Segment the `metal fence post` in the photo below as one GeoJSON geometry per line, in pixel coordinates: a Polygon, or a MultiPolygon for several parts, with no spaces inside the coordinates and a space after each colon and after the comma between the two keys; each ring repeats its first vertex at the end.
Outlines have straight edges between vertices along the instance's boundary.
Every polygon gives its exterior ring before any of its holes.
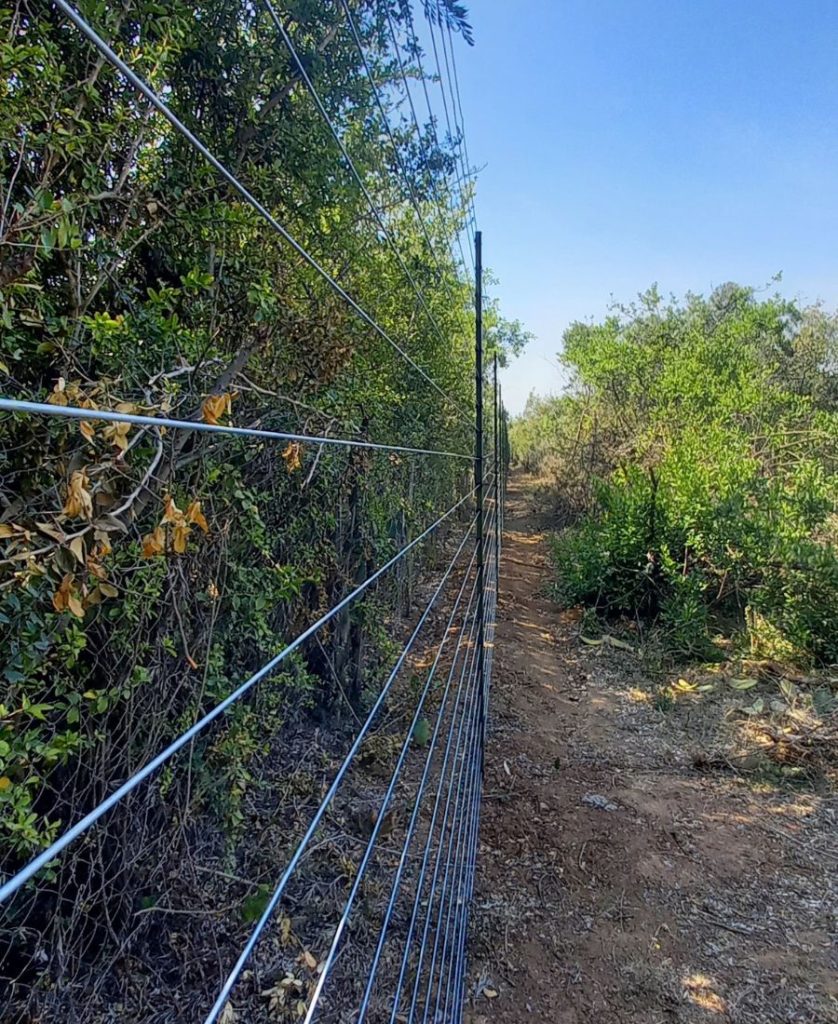
{"type": "Polygon", "coordinates": [[[501,509],[500,446],[499,442],[500,412],[498,384],[498,361],[497,352],[495,352],[493,362],[494,393],[493,397],[494,407],[493,411],[494,421],[494,486],[495,500],[494,504],[495,516],[495,534],[494,538],[495,558],[495,602],[497,602],[499,589],[500,543],[501,519],[501,509]]]}
{"type": "Polygon", "coordinates": [[[475,231],[475,387],[476,409],[475,464],[477,502],[477,610],[478,624],[477,647],[479,691],[481,706],[481,740],[485,739],[487,712],[487,693],[485,669],[485,527],[484,504],[484,423],[483,366],[482,231],[475,231]]]}

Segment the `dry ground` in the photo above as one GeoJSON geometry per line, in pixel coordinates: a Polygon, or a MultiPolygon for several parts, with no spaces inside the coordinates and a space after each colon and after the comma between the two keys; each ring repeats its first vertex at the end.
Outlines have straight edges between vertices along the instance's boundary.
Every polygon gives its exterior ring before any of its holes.
{"type": "Polygon", "coordinates": [[[627,651],[583,645],[577,618],[559,611],[546,594],[549,576],[543,517],[526,479],[512,480],[507,515],[481,841],[471,937],[471,976],[466,1018],[469,1024],[532,1022],[585,1024],[835,1024],[838,1020],[838,955],[836,951],[836,833],[838,802],[830,790],[759,781],[744,772],[702,769],[698,754],[721,723],[719,705],[695,700],[668,711],[649,698],[636,657],[627,651]]]}

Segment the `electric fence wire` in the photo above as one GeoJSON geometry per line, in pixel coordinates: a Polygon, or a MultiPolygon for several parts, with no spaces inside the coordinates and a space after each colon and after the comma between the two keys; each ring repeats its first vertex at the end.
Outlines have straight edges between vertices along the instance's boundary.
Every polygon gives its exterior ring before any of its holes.
{"type": "MultiPolygon", "coordinates": [[[[456,97],[456,107],[459,111],[459,121],[466,167],[471,168],[471,162],[469,157],[467,140],[465,132],[465,120],[463,110],[452,31],[450,22],[446,22],[446,26],[451,57],[451,71],[453,75],[453,91],[452,103],[456,97]]],[[[475,229],[477,221],[474,196],[472,194],[470,202],[472,213],[472,222],[475,229]]],[[[449,85],[452,80],[449,76],[449,85]]]]}
{"type": "Polygon", "coordinates": [[[431,449],[424,449],[351,439],[283,432],[260,428],[219,425],[196,421],[92,409],[70,406],[61,406],[0,397],[0,411],[15,412],[72,419],[130,423],[140,426],[158,429],[162,427],[196,432],[245,437],[251,437],[278,441],[306,443],[330,446],[356,448],[416,455],[443,456],[473,461],[473,456],[462,453],[431,449]]]}
{"type": "Polygon", "coordinates": [[[423,294],[405,261],[400,250],[362,176],[358,170],[324,104],[296,49],[292,40],[270,0],[263,0],[264,5],[294,62],[300,75],[314,102],[336,143],[347,167],[361,190],[379,227],[415,294],[432,327],[442,344],[446,344],[443,334],[423,294]]]}
{"type": "MultiPolygon", "coordinates": [[[[401,49],[393,20],[389,8],[384,8],[404,90],[417,134],[417,138],[422,139],[422,133],[416,108],[408,81],[407,71],[401,53],[401,49]]],[[[417,56],[423,87],[429,112],[431,133],[437,150],[440,149],[426,84],[421,66],[421,58],[417,56]]],[[[438,191],[435,179],[431,178],[431,188],[443,225],[451,214],[450,208],[446,210],[438,191]]],[[[459,231],[453,236],[459,250],[463,267],[468,266],[459,231]]],[[[412,17],[408,4],[406,9],[411,37],[415,38],[412,17]]],[[[453,243],[447,238],[450,247],[453,255],[453,243]]],[[[428,162],[427,154],[424,154],[426,165],[428,162]]]]}
{"type": "MultiPolygon", "coordinates": [[[[320,823],[380,709],[383,705],[405,661],[446,584],[477,521],[474,516],[455,553],[402,650],[369,713],[312,819],[309,826],[254,927],[238,959],[226,978],[212,1007],[205,1020],[205,1024],[212,1024],[219,1019],[234,987],[258,941],[269,922],[308,844],[320,823]]],[[[392,794],[396,782],[392,782],[372,834],[348,902],[336,931],[334,941],[310,1005],[305,1021],[309,1021],[339,941],[348,919],[349,911],[372,848],[383,823],[383,812],[392,794]]],[[[397,768],[399,772],[407,747],[406,743],[397,768]]],[[[429,683],[427,683],[422,699],[426,696],[429,683]]]]}
{"type": "MultiPolygon", "coordinates": [[[[132,776],[14,875],[0,886],[0,905],[11,896],[113,807],[248,692],[257,683],[268,675],[295,650],[343,609],[350,604],[411,550],[433,533],[475,494],[475,488],[456,502],[453,506],[387,562],[288,644],[284,649],[202,717],[132,776]]],[[[375,706],[376,711],[386,694],[386,686],[375,706]]],[[[369,726],[369,718],[358,737],[360,741],[369,726]]],[[[406,648],[400,657],[400,665],[408,653],[406,648]]],[[[428,607],[420,621],[424,622],[430,609],[428,607]]]]}
{"type": "MultiPolygon", "coordinates": [[[[413,938],[417,928],[436,826],[440,810],[451,746],[449,737],[440,774],[422,857],[410,919],[403,948],[403,952],[390,1015],[390,1024],[394,1024],[399,1014],[404,986],[407,978],[413,938]]],[[[457,735],[447,794],[441,822],[439,851],[447,825],[451,803],[451,796],[455,781],[462,773],[455,775],[456,766],[459,761],[462,768],[464,727],[468,721],[470,730],[476,721],[476,710],[482,697],[478,688],[473,702],[474,710],[470,718],[468,713],[453,714],[457,724],[457,735]]],[[[475,640],[477,617],[471,610],[477,590],[476,580],[466,617],[471,616],[471,624],[466,651],[463,659],[458,690],[462,692],[463,680],[469,678],[466,693],[470,693],[472,681],[476,679],[474,670],[478,662],[475,640]]],[[[431,919],[432,902],[438,870],[439,856],[438,852],[427,902],[427,913],[419,946],[419,957],[416,969],[416,987],[421,975],[422,961],[431,919]]],[[[463,634],[461,630],[451,672],[455,672],[463,634]]],[[[369,1002],[371,987],[369,983],[362,1005],[364,1015],[369,1002]]],[[[411,1005],[411,1020],[414,1012],[416,988],[411,1005]]]]}
{"type": "MultiPolygon", "coordinates": [[[[451,123],[448,119],[448,109],[445,103],[445,111],[450,136],[455,139],[461,174],[460,182],[462,194],[462,187],[470,184],[470,176],[465,155],[466,150],[465,129],[458,116],[458,110],[454,90],[452,69],[449,64],[448,49],[445,42],[445,27],[439,22],[440,47],[442,51],[446,74],[443,78],[433,27],[433,19],[429,19],[430,31],[441,91],[445,102],[445,85],[447,81],[452,117],[455,131],[451,131],[451,123]]],[[[468,201],[470,216],[470,225],[472,232],[478,230],[473,200],[469,194],[468,201]]],[[[450,24],[446,21],[449,36],[451,40],[450,24]]],[[[452,45],[451,61],[454,56],[452,45]]]]}
{"type": "Polygon", "coordinates": [[[371,87],[375,102],[390,142],[402,178],[407,188],[411,203],[428,247],[429,252],[440,275],[443,271],[436,254],[435,248],[419,204],[412,178],[404,162],[397,139],[396,139],[378,87],[375,81],[358,29],[347,0],[340,0],[357,50],[363,63],[366,75],[371,87]]]}
{"type": "MultiPolygon", "coordinates": [[[[436,65],[436,78],[439,83],[448,134],[450,140],[453,146],[459,147],[459,140],[453,135],[448,109],[443,77],[438,56],[433,25],[434,21],[433,16],[429,15],[427,19],[436,65]]],[[[436,122],[420,51],[417,44],[415,55],[429,116],[435,143],[439,149],[439,139],[436,129],[436,122]]],[[[472,231],[466,234],[467,247],[473,271],[475,268],[475,256],[473,240],[476,225],[472,223],[472,231]]],[[[459,200],[459,205],[462,206],[463,181],[456,169],[456,156],[455,159],[455,180],[458,186],[459,200]]],[[[411,33],[415,39],[415,32],[413,24],[412,13],[408,4],[407,15],[411,33]]]]}
{"type": "Polygon", "coordinates": [[[189,144],[193,146],[227,183],[278,233],[305,262],[321,276],[337,295],[343,299],[366,324],[387,343],[469,423],[470,417],[460,406],[392,337],[291,234],[248,189],[207,147],[168,106],[156,91],[131,69],[73,6],[65,0],[52,0],[52,2],[120,73],[173,127],[189,144]]]}

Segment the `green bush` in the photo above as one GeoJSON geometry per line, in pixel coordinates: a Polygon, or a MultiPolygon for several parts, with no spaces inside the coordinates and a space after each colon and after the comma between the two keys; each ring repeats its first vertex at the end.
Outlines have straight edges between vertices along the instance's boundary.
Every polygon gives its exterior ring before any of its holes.
{"type": "MultiPolygon", "coordinates": [[[[596,482],[577,520],[555,538],[553,549],[558,574],[557,593],[563,602],[592,604],[605,614],[639,616],[658,623],[672,652],[683,657],[704,656],[714,633],[744,631],[755,648],[760,642],[745,611],[751,608],[775,635],[775,647],[794,660],[832,661],[838,658],[836,516],[835,440],[838,436],[835,389],[836,320],[815,309],[804,310],[777,298],[758,302],[749,290],[728,286],[707,299],[691,296],[681,305],[665,305],[655,291],[598,326],[575,324],[566,333],[564,359],[574,372],[572,392],[563,398],[556,445],[573,429],[580,438],[577,460],[595,467],[596,482]]],[[[527,423],[511,431],[513,442],[527,439],[527,423]]]]}

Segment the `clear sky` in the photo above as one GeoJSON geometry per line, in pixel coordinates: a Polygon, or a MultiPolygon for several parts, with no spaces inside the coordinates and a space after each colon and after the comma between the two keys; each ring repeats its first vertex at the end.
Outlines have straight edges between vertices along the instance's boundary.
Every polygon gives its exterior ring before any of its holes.
{"type": "Polygon", "coordinates": [[[514,412],[520,411],[530,390],[558,392],[563,380],[555,361],[564,328],[574,320],[602,316],[611,297],[625,302],[656,281],[664,293],[704,292],[728,280],[761,287],[782,270],[784,294],[838,305],[838,0],[490,0],[467,1],[477,46],[456,48],[470,158],[480,172],[477,205],[486,262],[501,280],[497,290],[505,315],[521,320],[537,336],[526,354],[502,374],[505,403],[514,412]]]}

